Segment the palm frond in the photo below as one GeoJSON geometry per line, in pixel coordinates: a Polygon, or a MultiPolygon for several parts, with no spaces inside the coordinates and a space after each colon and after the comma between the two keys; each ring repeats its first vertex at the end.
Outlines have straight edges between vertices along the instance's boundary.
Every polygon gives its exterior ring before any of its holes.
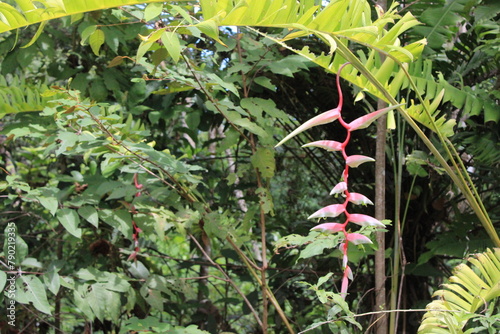
{"type": "Polygon", "coordinates": [[[450,283],[443,285],[443,289],[436,291],[433,295],[438,298],[427,305],[428,311],[424,314],[422,323],[418,331],[419,334],[431,333],[462,333],[469,320],[479,316],[479,311],[488,303],[500,296],[500,249],[497,248],[493,249],[488,249],[486,252],[473,255],[468,260],[471,265],[461,264],[454,269],[453,275],[449,279],[450,283]]]}
{"type": "Polygon", "coordinates": [[[0,119],[9,114],[14,114],[24,112],[42,111],[53,98],[50,94],[44,96],[41,94],[48,90],[47,86],[43,84],[31,85],[27,84],[21,77],[14,77],[8,81],[5,77],[0,76],[0,119]]]}
{"type": "Polygon", "coordinates": [[[140,1],[132,0],[88,0],[84,1],[66,0],[60,0],[56,1],[50,0],[22,0],[24,1],[15,0],[16,5],[10,3],[13,1],[0,1],[0,33],[31,25],[45,22],[49,20],[66,16],[75,15],[98,10],[123,6],[141,4],[155,2],[163,2],[165,1],[153,0],[140,1]]]}

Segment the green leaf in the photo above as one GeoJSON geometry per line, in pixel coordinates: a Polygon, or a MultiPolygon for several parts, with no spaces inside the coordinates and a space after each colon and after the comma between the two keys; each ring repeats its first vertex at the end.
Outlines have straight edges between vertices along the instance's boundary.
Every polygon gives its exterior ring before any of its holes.
{"type": "Polygon", "coordinates": [[[108,302],[113,298],[113,293],[104,288],[101,283],[98,283],[90,285],[88,293],[84,298],[96,316],[101,322],[104,321],[105,316],[108,302]]]}
{"type": "Polygon", "coordinates": [[[271,213],[271,215],[275,215],[274,214],[273,210],[274,206],[272,199],[272,197],[268,189],[264,188],[257,188],[255,192],[259,197],[259,201],[262,209],[266,214],[271,213]]]}
{"type": "Polygon", "coordinates": [[[212,212],[204,216],[206,217],[204,219],[205,224],[204,225],[204,229],[208,236],[211,237],[215,236],[219,238],[224,239],[228,232],[228,219],[225,214],[221,214],[217,212],[212,212]]]}
{"type": "Polygon", "coordinates": [[[42,188],[41,191],[41,195],[37,196],[36,196],[42,206],[46,208],[54,216],[58,208],[58,200],[56,196],[59,189],[55,188],[42,188]]]}
{"type": "Polygon", "coordinates": [[[48,271],[43,275],[43,279],[45,284],[51,292],[56,296],[58,292],[60,287],[60,278],[59,274],[55,271],[51,270],[52,271],[48,271]]]}
{"type": "Polygon", "coordinates": [[[113,211],[108,209],[104,209],[99,212],[99,218],[106,223],[111,226],[115,228],[123,234],[127,238],[131,237],[132,233],[132,220],[131,216],[129,212],[125,210],[119,210],[113,211]]]}
{"type": "Polygon", "coordinates": [[[41,22],[35,34],[31,40],[25,45],[20,48],[27,48],[35,43],[43,31],[45,26],[47,22],[48,21],[44,21],[42,22],[41,22]]]}
{"type": "Polygon", "coordinates": [[[251,132],[263,138],[266,138],[270,136],[266,131],[256,124],[247,118],[240,118],[242,119],[237,119],[232,122],[237,125],[238,125],[251,132]]]}
{"type": "Polygon", "coordinates": [[[97,211],[94,207],[90,206],[83,206],[78,209],[78,214],[86,220],[91,224],[97,228],[98,228],[98,224],[99,220],[97,211]]]}
{"type": "Polygon", "coordinates": [[[210,19],[203,21],[195,25],[200,31],[224,46],[226,46],[226,44],[221,41],[219,37],[219,30],[217,22],[213,19],[210,19]]]}
{"type": "Polygon", "coordinates": [[[337,243],[333,241],[330,237],[320,237],[322,238],[318,238],[311,243],[306,246],[300,253],[299,259],[306,259],[314,256],[321,255],[325,249],[329,249],[337,247],[337,243]]]}
{"type": "Polygon", "coordinates": [[[272,91],[276,91],[276,86],[272,84],[271,79],[263,76],[259,76],[261,77],[256,77],[254,80],[254,82],[261,86],[266,88],[272,91]]]}
{"type": "Polygon", "coordinates": [[[96,29],[90,36],[89,39],[89,43],[92,49],[92,50],[96,56],[99,56],[99,51],[102,45],[104,44],[105,40],[105,36],[104,32],[100,29],[96,29]]]}
{"type": "Polygon", "coordinates": [[[95,315],[88,302],[84,297],[88,294],[89,284],[85,284],[77,283],[74,288],[73,293],[73,301],[75,305],[87,318],[92,320],[95,319],[95,315]]]}
{"type": "Polygon", "coordinates": [[[239,97],[239,93],[238,90],[235,85],[229,82],[225,81],[215,74],[213,73],[208,73],[207,76],[211,79],[218,85],[225,89],[226,90],[230,91],[234,94],[239,97]]]}
{"type": "Polygon", "coordinates": [[[161,14],[163,10],[163,4],[161,3],[151,3],[147,5],[144,11],[144,19],[145,21],[149,21],[155,18],[161,14]]]}
{"type": "Polygon", "coordinates": [[[66,152],[67,149],[73,147],[78,141],[78,137],[74,132],[62,131],[58,133],[58,138],[60,141],[58,147],[55,152],[56,156],[66,152]]]}
{"type": "Polygon", "coordinates": [[[164,31],[161,36],[161,40],[163,44],[172,58],[175,64],[176,63],[177,63],[180,57],[181,51],[181,47],[180,42],[178,36],[175,32],[165,31],[164,31]]]}
{"type": "Polygon", "coordinates": [[[125,57],[121,56],[117,56],[111,60],[108,64],[107,67],[109,68],[114,67],[120,65],[123,61],[125,57]]]}
{"type": "Polygon", "coordinates": [[[259,147],[253,155],[252,154],[251,161],[252,165],[256,168],[258,168],[262,176],[266,178],[270,178],[274,176],[276,165],[275,167],[274,150],[267,148],[259,147]]]}
{"type": "Polygon", "coordinates": [[[39,278],[33,275],[22,275],[16,281],[17,288],[16,295],[16,300],[21,303],[26,304],[31,302],[36,309],[44,313],[51,315],[50,306],[48,302],[44,286],[39,278]]]}
{"type": "Polygon", "coordinates": [[[318,284],[317,282],[316,287],[319,287],[330,279],[333,274],[333,273],[330,272],[323,276],[318,279],[318,284]]]}
{"type": "Polygon", "coordinates": [[[76,211],[68,208],[64,208],[57,211],[56,216],[59,221],[69,233],[78,238],[81,238],[82,233],[82,229],[77,227],[80,223],[80,219],[76,211]]]}
{"type": "Polygon", "coordinates": [[[81,44],[84,45],[91,35],[96,31],[97,27],[96,25],[92,25],[87,27],[82,31],[81,36],[81,44]]]}

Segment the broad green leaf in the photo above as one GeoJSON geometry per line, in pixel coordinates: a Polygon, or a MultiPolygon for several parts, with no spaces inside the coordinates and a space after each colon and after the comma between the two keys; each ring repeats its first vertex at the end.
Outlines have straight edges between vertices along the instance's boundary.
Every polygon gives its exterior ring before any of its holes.
{"type": "Polygon", "coordinates": [[[306,246],[300,253],[299,259],[306,259],[314,256],[321,255],[325,249],[329,249],[334,248],[338,245],[337,244],[333,242],[331,238],[318,238],[311,243],[306,246]]]}
{"type": "Polygon", "coordinates": [[[20,267],[25,268],[34,268],[41,269],[43,268],[43,264],[39,261],[36,259],[31,257],[27,257],[20,263],[20,267]]]}
{"type": "Polygon", "coordinates": [[[113,211],[108,209],[104,209],[99,212],[99,218],[106,223],[111,226],[115,228],[122,233],[125,237],[130,238],[132,235],[132,219],[130,213],[126,210],[117,210],[113,211]]]}
{"type": "Polygon", "coordinates": [[[214,81],[217,85],[221,86],[224,90],[227,90],[239,97],[239,92],[235,85],[232,83],[226,81],[221,78],[215,74],[213,73],[208,73],[207,76],[214,81]]]}
{"type": "Polygon", "coordinates": [[[41,195],[38,195],[37,198],[42,206],[46,208],[53,215],[55,215],[58,207],[58,200],[56,196],[59,189],[55,188],[42,188],[41,193],[41,195]]]}
{"type": "Polygon", "coordinates": [[[23,275],[16,280],[17,289],[16,294],[16,299],[18,302],[26,304],[31,302],[36,309],[44,313],[51,315],[50,306],[48,302],[44,286],[38,277],[31,275],[23,275]],[[17,299],[18,296],[20,296],[20,300],[17,299]]]}
{"type": "Polygon", "coordinates": [[[195,25],[200,31],[221,44],[225,46],[227,45],[221,41],[219,37],[219,30],[217,22],[213,19],[209,19],[204,21],[203,21],[195,25]]]}
{"type": "Polygon", "coordinates": [[[149,21],[155,18],[161,14],[163,10],[163,4],[161,3],[151,3],[147,5],[144,11],[144,19],[145,21],[149,21]]]}
{"type": "Polygon", "coordinates": [[[87,302],[97,318],[102,322],[104,320],[108,303],[110,299],[118,297],[103,287],[101,283],[91,284],[87,294],[84,299],[87,302]]]}
{"type": "Polygon", "coordinates": [[[165,31],[164,31],[161,36],[161,40],[163,44],[172,58],[175,64],[176,63],[177,63],[180,57],[181,52],[181,48],[178,36],[175,32],[165,31]]]}
{"type": "MultiPolygon", "coordinates": [[[[177,5],[172,4],[170,5],[169,3],[169,7],[171,8],[170,12],[174,14],[176,13],[182,16],[184,20],[186,20],[188,24],[193,24],[193,21],[189,13],[183,8],[177,5]]],[[[205,15],[203,16],[206,18],[207,18],[205,15]]]]}
{"type": "Polygon", "coordinates": [[[160,65],[166,58],[167,60],[168,52],[165,48],[159,48],[152,53],[151,57],[151,61],[154,66],[157,66],[160,65]]]}
{"type": "Polygon", "coordinates": [[[85,284],[77,283],[73,291],[73,301],[76,307],[89,319],[95,319],[95,315],[88,302],[88,300],[84,299],[88,292],[89,284],[85,284]]]}
{"type": "Polygon", "coordinates": [[[105,40],[105,36],[104,31],[100,29],[96,29],[89,37],[89,43],[95,55],[99,56],[99,51],[102,45],[104,44],[105,40]]]}
{"type": "Polygon", "coordinates": [[[217,237],[223,239],[227,236],[228,230],[228,217],[223,213],[213,212],[206,215],[204,219],[205,224],[204,225],[204,229],[209,237],[217,237]]]}
{"type": "Polygon", "coordinates": [[[59,274],[55,271],[51,270],[52,271],[48,271],[43,275],[43,279],[44,283],[47,287],[55,296],[58,292],[61,284],[60,283],[60,278],[59,274]]]}
{"type": "Polygon", "coordinates": [[[274,151],[268,148],[260,147],[256,151],[251,158],[251,162],[254,167],[258,169],[262,176],[266,178],[270,178],[274,176],[276,165],[275,167],[274,151]]]}
{"type": "Polygon", "coordinates": [[[318,279],[318,284],[317,282],[316,287],[319,287],[329,280],[333,274],[333,273],[330,272],[323,276],[318,279]]]}
{"type": "Polygon", "coordinates": [[[92,34],[96,31],[97,27],[96,25],[90,25],[83,30],[81,34],[81,44],[84,45],[92,34]]]}
{"type": "Polygon", "coordinates": [[[56,216],[59,221],[69,233],[78,238],[81,238],[82,233],[82,229],[78,227],[79,223],[80,223],[80,219],[76,211],[68,208],[64,208],[57,211],[56,216]]]}
{"type": "Polygon", "coordinates": [[[255,80],[253,81],[261,86],[266,88],[272,91],[276,91],[276,86],[272,84],[271,79],[263,76],[259,76],[254,79],[255,80]]]}
{"type": "Polygon", "coordinates": [[[233,123],[240,126],[245,129],[263,138],[267,138],[271,134],[269,134],[263,129],[259,126],[247,118],[243,118],[235,120],[234,119],[233,123]]]}
{"type": "Polygon", "coordinates": [[[273,212],[274,205],[271,194],[268,189],[264,188],[257,188],[255,192],[259,197],[260,204],[262,209],[266,214],[270,213],[272,217],[273,215],[274,217],[274,210],[273,212]]]}
{"type": "Polygon", "coordinates": [[[97,210],[92,206],[83,206],[78,209],[78,214],[86,220],[91,224],[97,228],[98,228],[98,224],[99,220],[97,210]]]}

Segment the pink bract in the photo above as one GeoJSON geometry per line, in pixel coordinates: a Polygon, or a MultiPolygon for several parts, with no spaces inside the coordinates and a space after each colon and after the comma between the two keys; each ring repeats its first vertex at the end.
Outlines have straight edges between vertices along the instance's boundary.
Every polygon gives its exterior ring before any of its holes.
{"type": "Polygon", "coordinates": [[[336,223],[323,223],[312,228],[311,230],[319,230],[323,232],[329,232],[333,233],[338,232],[344,230],[344,224],[336,223]]]}
{"type": "Polygon", "coordinates": [[[345,212],[345,206],[340,204],[334,204],[325,207],[317,211],[310,216],[309,215],[308,219],[319,218],[323,218],[328,217],[333,218],[338,216],[344,212],[345,212]]]}
{"type": "Polygon", "coordinates": [[[350,167],[355,168],[362,164],[366,162],[374,162],[375,160],[373,158],[361,155],[354,155],[347,157],[346,162],[346,164],[350,167]]]}
{"type": "Polygon", "coordinates": [[[332,122],[337,119],[340,115],[340,107],[332,109],[314,117],[304,123],[287,136],[275,146],[277,147],[281,145],[293,137],[310,128],[319,125],[326,124],[332,122]]]}
{"type": "Polygon", "coordinates": [[[363,226],[372,226],[385,227],[385,225],[383,224],[378,220],[370,216],[362,214],[350,214],[349,217],[349,221],[356,224],[363,226]]]}
{"type": "Polygon", "coordinates": [[[328,151],[341,151],[342,149],[342,143],[336,141],[328,140],[323,140],[319,141],[315,141],[301,146],[304,147],[317,147],[322,148],[328,151]]]}
{"type": "Polygon", "coordinates": [[[347,186],[346,182],[340,182],[334,187],[330,193],[330,195],[338,194],[342,193],[347,190],[347,186]]]}
{"type": "Polygon", "coordinates": [[[352,243],[356,245],[363,244],[371,244],[372,242],[369,238],[364,235],[357,233],[349,233],[347,236],[347,240],[352,243]]]}
{"type": "Polygon", "coordinates": [[[357,193],[349,193],[347,200],[352,203],[358,205],[373,205],[373,202],[365,196],[361,194],[357,193]]]}

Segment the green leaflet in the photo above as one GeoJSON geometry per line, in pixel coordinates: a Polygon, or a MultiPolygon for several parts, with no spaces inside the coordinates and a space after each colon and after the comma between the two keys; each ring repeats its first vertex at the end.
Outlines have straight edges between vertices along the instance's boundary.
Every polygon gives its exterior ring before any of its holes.
{"type": "Polygon", "coordinates": [[[181,47],[177,33],[168,31],[164,31],[161,36],[161,40],[166,49],[174,62],[175,63],[177,63],[180,57],[181,53],[181,47]]]}
{"type": "Polygon", "coordinates": [[[16,300],[20,303],[25,304],[32,303],[35,308],[40,311],[47,314],[51,314],[50,306],[48,302],[44,286],[38,277],[31,275],[21,275],[16,281],[16,300]]]}
{"type": "Polygon", "coordinates": [[[262,176],[266,178],[270,178],[274,176],[275,170],[276,169],[274,155],[274,150],[268,148],[260,147],[255,151],[251,158],[251,162],[254,167],[258,169],[262,176]]]}
{"type": "Polygon", "coordinates": [[[79,223],[80,223],[80,219],[76,211],[68,208],[64,208],[57,211],[56,216],[58,220],[64,227],[69,233],[78,238],[81,238],[82,234],[82,229],[78,227],[79,223]]]}
{"type": "Polygon", "coordinates": [[[96,29],[89,37],[89,44],[91,48],[95,55],[99,56],[99,51],[102,45],[104,44],[105,40],[105,35],[102,29],[96,29]]]}
{"type": "MultiPolygon", "coordinates": [[[[29,25],[48,21],[52,19],[89,12],[91,12],[103,9],[131,5],[143,4],[145,1],[123,0],[91,1],[78,1],[68,0],[50,1],[50,7],[38,8],[34,5],[35,1],[29,0],[23,0],[20,11],[5,2],[0,2],[0,12],[3,18],[0,22],[0,33],[20,28],[29,25]]],[[[165,2],[163,1],[149,0],[148,2],[165,2]]],[[[39,5],[45,3],[36,1],[39,5]]]]}
{"type": "Polygon", "coordinates": [[[97,228],[98,228],[98,222],[99,220],[97,210],[92,206],[83,206],[78,209],[78,214],[83,218],[89,222],[91,224],[97,228]]]}
{"type": "Polygon", "coordinates": [[[144,11],[144,19],[145,21],[149,21],[157,17],[162,13],[163,9],[163,4],[161,3],[151,3],[147,5],[144,11]]]}
{"type": "Polygon", "coordinates": [[[450,284],[445,284],[443,289],[436,291],[434,296],[440,298],[433,301],[427,305],[428,311],[424,314],[422,322],[417,333],[436,333],[441,329],[446,330],[446,333],[457,332],[461,331],[470,319],[480,316],[477,313],[484,305],[495,299],[500,297],[500,249],[496,248],[494,249],[487,249],[485,252],[473,255],[467,260],[472,264],[469,266],[462,264],[458,265],[453,272],[453,276],[449,277],[450,284]]]}

